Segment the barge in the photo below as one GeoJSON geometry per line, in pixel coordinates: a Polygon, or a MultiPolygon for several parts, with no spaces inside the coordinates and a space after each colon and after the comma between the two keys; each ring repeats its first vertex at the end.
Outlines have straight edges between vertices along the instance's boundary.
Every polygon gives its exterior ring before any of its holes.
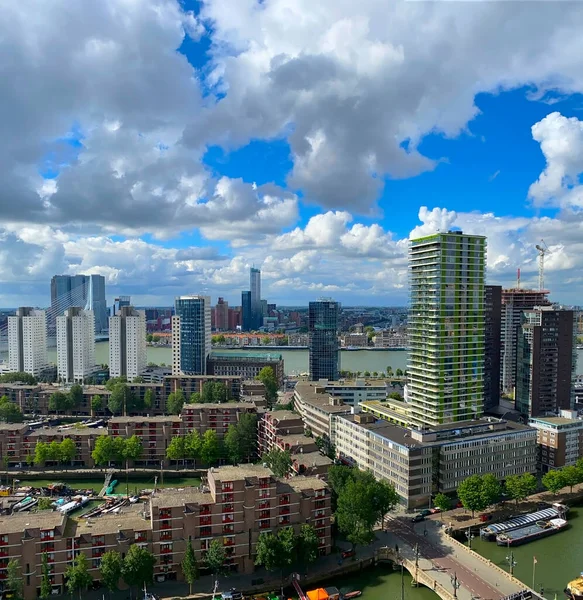
{"type": "Polygon", "coordinates": [[[496,543],[500,546],[517,546],[558,533],[568,527],[568,522],[561,518],[556,518],[546,521],[538,521],[533,524],[496,535],[496,543]]]}

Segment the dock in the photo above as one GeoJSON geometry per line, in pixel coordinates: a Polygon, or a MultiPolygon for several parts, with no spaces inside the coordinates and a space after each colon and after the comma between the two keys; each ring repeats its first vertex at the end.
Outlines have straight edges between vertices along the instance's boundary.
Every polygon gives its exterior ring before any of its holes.
{"type": "Polygon", "coordinates": [[[107,490],[111,483],[113,477],[116,471],[112,469],[107,472],[105,478],[104,484],[101,490],[97,496],[102,497],[106,495],[107,490]]]}

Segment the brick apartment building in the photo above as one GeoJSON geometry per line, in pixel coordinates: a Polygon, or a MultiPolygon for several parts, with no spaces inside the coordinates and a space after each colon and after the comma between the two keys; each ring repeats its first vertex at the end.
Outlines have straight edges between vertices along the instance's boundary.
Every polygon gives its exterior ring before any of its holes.
{"type": "Polygon", "coordinates": [[[583,454],[583,420],[579,419],[576,411],[562,410],[559,416],[539,417],[534,417],[529,420],[529,425],[537,430],[538,460],[542,472],[565,466],[575,465],[578,460],[583,454]]]}
{"type": "Polygon", "coordinates": [[[208,471],[208,485],[201,488],[156,491],[148,503],[126,506],[117,514],[110,514],[86,520],[75,520],[53,511],[40,514],[19,514],[0,517],[0,579],[4,575],[9,559],[19,560],[23,579],[25,600],[37,598],[40,589],[42,553],[47,552],[54,593],[64,593],[64,573],[76,554],[81,552],[87,555],[91,576],[98,581],[100,557],[108,550],[115,550],[124,555],[133,543],[142,545],[156,556],[154,580],[183,579],[180,566],[188,539],[192,540],[198,562],[203,565],[205,553],[213,540],[219,540],[226,549],[229,570],[245,573],[253,572],[256,546],[260,533],[292,526],[298,532],[301,525],[307,523],[314,527],[320,540],[320,554],[325,555],[331,552],[331,500],[327,484],[319,478],[298,476],[287,479],[276,478],[269,469],[256,465],[222,467],[208,471]]]}
{"type": "Polygon", "coordinates": [[[230,425],[235,424],[239,421],[241,415],[245,413],[256,413],[256,408],[253,403],[243,402],[230,402],[232,403],[212,404],[188,404],[184,405],[181,415],[181,419],[185,434],[195,430],[202,434],[208,429],[213,429],[221,439],[226,433],[230,425]]]}

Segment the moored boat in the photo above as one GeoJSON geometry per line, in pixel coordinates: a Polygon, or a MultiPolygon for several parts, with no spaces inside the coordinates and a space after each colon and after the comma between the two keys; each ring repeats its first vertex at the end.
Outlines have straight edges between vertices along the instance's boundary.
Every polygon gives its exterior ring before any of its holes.
{"type": "Polygon", "coordinates": [[[486,526],[479,531],[481,537],[490,541],[494,541],[498,535],[524,527],[528,525],[534,524],[538,521],[545,521],[556,518],[560,518],[564,519],[569,507],[556,503],[551,507],[532,513],[518,516],[503,522],[486,526]]]}
{"type": "Polygon", "coordinates": [[[567,597],[573,600],[583,600],[583,572],[581,575],[567,584],[567,586],[564,591],[567,597]]]}
{"type": "Polygon", "coordinates": [[[535,523],[497,535],[496,538],[497,545],[502,546],[516,546],[520,545],[555,534],[567,528],[569,523],[565,520],[560,518],[557,518],[546,521],[538,521],[535,523]]]}

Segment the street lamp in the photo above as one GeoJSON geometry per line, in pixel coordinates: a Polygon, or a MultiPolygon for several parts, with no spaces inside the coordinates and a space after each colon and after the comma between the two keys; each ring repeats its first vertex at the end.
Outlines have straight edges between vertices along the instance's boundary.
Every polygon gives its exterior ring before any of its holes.
{"type": "Polygon", "coordinates": [[[471,533],[471,527],[468,527],[467,532],[466,530],[465,534],[468,540],[468,546],[470,550],[471,548],[472,538],[473,540],[475,536],[471,533]]]}
{"type": "Polygon", "coordinates": [[[450,576],[453,589],[453,594],[454,598],[457,598],[457,591],[460,587],[461,585],[457,577],[457,573],[455,571],[452,576],[450,576]]]}
{"type": "Polygon", "coordinates": [[[514,558],[513,550],[512,552],[511,550],[509,556],[506,557],[506,561],[508,562],[509,566],[509,572],[512,577],[514,568],[517,564],[516,560],[514,558]]]}

